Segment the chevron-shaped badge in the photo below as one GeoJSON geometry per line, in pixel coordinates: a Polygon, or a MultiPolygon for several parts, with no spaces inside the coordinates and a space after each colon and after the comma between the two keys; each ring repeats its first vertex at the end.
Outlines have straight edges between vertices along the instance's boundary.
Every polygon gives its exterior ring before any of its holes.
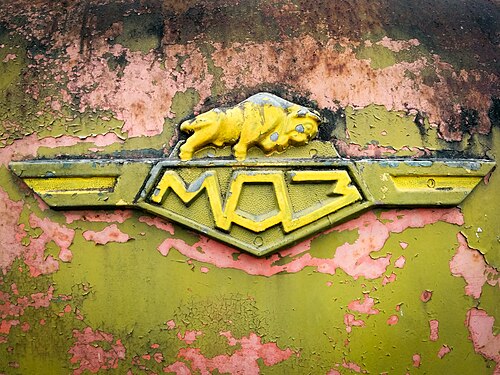
{"type": "Polygon", "coordinates": [[[182,124],[181,130],[194,133],[166,159],[71,159],[37,160],[12,162],[9,167],[51,207],[58,209],[85,207],[103,208],[110,207],[139,208],[183,225],[258,256],[262,256],[320,231],[374,206],[457,206],[495,165],[491,160],[385,159],[352,160],[340,158],[330,143],[312,140],[317,133],[320,117],[316,112],[267,93],[260,93],[231,108],[215,109],[182,124]],[[234,156],[229,154],[224,145],[233,145],[234,156]],[[277,156],[264,156],[269,153],[285,152],[277,156]]]}

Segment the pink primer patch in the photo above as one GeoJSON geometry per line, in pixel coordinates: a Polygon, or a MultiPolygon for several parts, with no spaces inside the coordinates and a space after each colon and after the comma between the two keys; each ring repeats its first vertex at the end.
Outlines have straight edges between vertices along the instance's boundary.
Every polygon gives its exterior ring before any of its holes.
{"type": "Polygon", "coordinates": [[[419,366],[420,368],[421,360],[421,355],[417,353],[412,356],[413,364],[413,366],[418,368],[419,366]]]}
{"type": "Polygon", "coordinates": [[[112,369],[118,367],[118,361],[125,359],[125,348],[119,339],[113,343],[113,335],[98,330],[94,331],[89,326],[81,331],[73,330],[73,337],[76,341],[68,352],[73,355],[69,362],[74,363],[79,363],[79,367],[73,371],[73,375],[79,375],[87,371],[96,373],[100,370],[112,369]],[[104,341],[112,347],[108,351],[102,348],[99,343],[104,341]]]}
{"type": "Polygon", "coordinates": [[[133,210],[116,210],[111,213],[105,212],[88,211],[82,210],[84,211],[69,211],[64,213],[66,220],[68,224],[78,220],[91,222],[95,222],[122,223],[133,216],[133,210]]]}
{"type": "Polygon", "coordinates": [[[31,326],[28,322],[24,322],[21,327],[22,331],[25,332],[30,331],[28,330],[32,327],[31,326]]]}
{"type": "MultiPolygon", "coordinates": [[[[14,284],[10,285],[14,293],[10,294],[7,292],[0,292],[0,334],[8,335],[12,326],[20,324],[18,318],[22,316],[27,308],[32,308],[37,309],[49,306],[53,296],[54,287],[50,286],[45,294],[41,292],[24,296],[20,296],[18,291],[14,284]]],[[[21,325],[21,329],[25,332],[31,328],[29,322],[25,322],[21,325]]],[[[7,339],[3,336],[0,336],[0,340],[7,339]]]]}
{"type": "MultiPolygon", "coordinates": [[[[51,301],[53,297],[54,286],[50,286],[46,293],[41,292],[32,294],[30,295],[31,301],[26,304],[26,308],[28,306],[36,308],[45,307],[45,308],[49,307],[51,301]]],[[[19,300],[18,298],[18,302],[19,304],[19,300]]]]}
{"type": "MultiPolygon", "coordinates": [[[[222,79],[227,91],[243,87],[256,87],[264,82],[270,84],[292,85],[298,92],[310,92],[310,99],[316,101],[320,107],[336,109],[340,106],[365,107],[371,104],[383,105],[389,110],[406,111],[409,105],[429,114],[429,122],[434,125],[443,124],[459,112],[454,106],[460,96],[464,107],[479,108],[479,117],[486,118],[491,101],[489,94],[498,84],[498,77],[484,72],[472,71],[468,74],[456,74],[453,67],[440,59],[439,55],[426,56],[410,62],[402,61],[381,69],[373,68],[369,59],[360,59],[356,57],[356,48],[360,45],[353,41],[334,38],[321,43],[308,34],[300,37],[284,38],[278,42],[252,42],[229,44],[214,44],[216,50],[212,55],[215,65],[222,68],[222,79]],[[425,70],[431,68],[441,82],[428,85],[422,82],[425,70]],[[340,52],[335,46],[340,42],[343,48],[340,52]],[[417,78],[410,78],[405,72],[410,72],[417,78]]],[[[415,39],[408,41],[397,41],[387,38],[379,42],[388,48],[395,50],[410,48],[420,42],[415,39]]],[[[454,131],[445,127],[441,132],[446,139],[461,138],[461,131],[454,131]]],[[[492,126],[486,119],[478,127],[480,133],[487,133],[492,126]]]]}
{"type": "Polygon", "coordinates": [[[388,220],[391,222],[386,224],[390,232],[400,233],[407,228],[422,228],[429,224],[430,224],[440,221],[447,222],[453,224],[460,225],[464,225],[464,219],[462,213],[458,208],[442,209],[416,208],[418,209],[402,210],[391,210],[382,212],[379,218],[383,221],[388,220]]]}
{"type": "Polygon", "coordinates": [[[174,117],[171,107],[174,96],[177,92],[184,92],[191,88],[195,89],[200,96],[199,105],[209,96],[213,80],[213,76],[208,71],[206,59],[199,49],[192,43],[185,45],[171,45],[163,51],[164,57],[160,63],[154,51],[147,54],[131,51],[120,45],[101,45],[98,51],[94,52],[96,57],[105,53],[111,53],[115,56],[126,56],[127,63],[125,68],[118,72],[111,69],[98,58],[82,61],[82,57],[76,48],[67,48],[69,59],[61,68],[70,78],[68,85],[69,92],[80,93],[80,111],[84,112],[93,109],[100,109],[112,111],[115,118],[124,121],[122,131],[127,132],[129,137],[148,136],[154,136],[162,132],[166,117],[174,117]],[[77,65],[79,68],[77,74],[74,69],[77,65]]]}
{"type": "Polygon", "coordinates": [[[202,335],[202,331],[198,331],[186,330],[183,336],[178,331],[177,336],[179,340],[183,341],[189,345],[195,342],[197,338],[197,337],[202,335]]]}
{"type": "Polygon", "coordinates": [[[14,60],[18,57],[16,56],[18,55],[10,53],[5,56],[5,58],[1,61],[4,63],[6,63],[12,60],[14,60]]]}
{"type": "Polygon", "coordinates": [[[405,264],[406,261],[404,256],[401,256],[395,261],[394,266],[397,268],[403,268],[405,264]]]}
{"type": "Polygon", "coordinates": [[[11,286],[12,293],[15,295],[19,295],[19,292],[16,284],[14,283],[12,283],[11,286]]]}
{"type": "Polygon", "coordinates": [[[500,335],[494,335],[493,330],[495,319],[487,314],[483,309],[472,308],[467,313],[467,317],[465,322],[470,334],[469,338],[473,343],[475,352],[480,354],[487,359],[492,360],[496,362],[496,366],[494,374],[500,373],[500,335]]]}
{"type": "Polygon", "coordinates": [[[30,157],[36,157],[39,148],[43,147],[52,148],[72,146],[84,143],[91,143],[100,146],[108,145],[116,143],[123,143],[123,140],[119,138],[113,133],[108,133],[104,135],[91,136],[84,138],[76,137],[65,135],[57,138],[51,137],[40,139],[39,140],[36,134],[30,135],[16,141],[12,144],[0,150],[0,164],[8,165],[9,162],[15,159],[19,160],[30,157]]]}
{"type": "Polygon", "coordinates": [[[83,232],[83,237],[88,241],[92,241],[97,244],[104,245],[110,242],[124,243],[130,240],[129,235],[124,233],[118,228],[116,224],[112,224],[103,230],[99,232],[91,231],[87,231],[83,232]]]}
{"type": "Polygon", "coordinates": [[[348,304],[348,309],[352,311],[355,311],[366,314],[378,314],[380,310],[376,309],[372,309],[375,304],[375,303],[374,299],[370,297],[366,294],[364,294],[364,299],[361,303],[359,299],[353,301],[348,304]]]}
{"type": "Polygon", "coordinates": [[[362,276],[368,279],[374,279],[382,276],[390,262],[391,255],[374,259],[370,257],[370,253],[378,251],[383,247],[389,236],[389,232],[384,224],[377,220],[376,216],[373,212],[369,212],[359,218],[335,228],[338,230],[339,228],[350,229],[354,226],[358,228],[359,238],[352,244],[346,243],[337,248],[333,260],[336,265],[349,275],[356,279],[362,276]]]}
{"type": "Polygon", "coordinates": [[[386,47],[387,48],[394,52],[399,52],[403,50],[407,50],[414,46],[416,46],[420,45],[420,43],[417,39],[403,40],[393,40],[390,38],[386,36],[384,36],[379,42],[375,43],[375,44],[386,47]]]}
{"type": "Polygon", "coordinates": [[[10,333],[10,329],[14,326],[18,325],[20,323],[19,320],[1,320],[0,323],[0,334],[4,334],[7,335],[10,333]]]}
{"type": "Polygon", "coordinates": [[[168,373],[174,373],[177,375],[192,375],[192,373],[190,369],[185,363],[181,362],[176,362],[168,366],[163,369],[163,372],[168,373]]]}
{"type": "Polygon", "coordinates": [[[298,272],[307,267],[316,268],[317,272],[333,275],[338,267],[355,279],[362,277],[373,279],[382,277],[390,262],[390,254],[374,259],[369,255],[374,252],[380,251],[385,244],[391,232],[399,233],[408,228],[420,228],[438,221],[443,221],[455,224],[463,223],[463,218],[459,210],[455,209],[430,209],[394,210],[383,212],[379,218],[372,212],[368,212],[357,218],[323,232],[323,236],[332,232],[352,231],[357,230],[358,238],[353,244],[347,243],[337,248],[331,258],[318,258],[309,253],[311,243],[318,235],[283,251],[265,258],[258,258],[241,252],[219,242],[203,236],[192,247],[180,239],[169,238],[159,245],[158,250],[162,255],[167,256],[172,247],[190,259],[214,265],[219,268],[229,268],[238,269],[252,275],[270,276],[285,272],[292,273],[298,272]],[[279,262],[285,257],[291,260],[285,264],[279,262]]]}
{"type": "Polygon", "coordinates": [[[342,364],[343,367],[347,369],[351,370],[357,373],[361,373],[362,372],[362,368],[358,364],[351,362],[347,362],[344,360],[342,364]]]}
{"type": "Polygon", "coordinates": [[[58,256],[61,261],[67,263],[72,261],[73,255],[71,251],[67,249],[61,249],[58,256]]]}
{"type": "Polygon", "coordinates": [[[40,228],[44,232],[37,238],[32,238],[30,244],[25,253],[25,263],[29,266],[30,274],[34,277],[44,274],[48,274],[59,270],[59,263],[50,255],[45,258],[45,249],[47,244],[52,241],[61,248],[59,258],[66,263],[72,260],[72,254],[68,247],[73,243],[75,231],[71,229],[52,221],[48,218],[41,219],[32,212],[29,219],[30,226],[33,228],[40,228]]]}
{"type": "Polygon", "coordinates": [[[450,261],[450,269],[453,276],[464,278],[467,285],[465,287],[465,294],[473,297],[477,299],[481,296],[483,286],[486,282],[492,286],[499,285],[499,277],[498,272],[492,267],[486,264],[484,258],[480,252],[469,247],[466,238],[463,234],[459,233],[457,236],[459,246],[456,253],[450,261]]]}
{"type": "Polygon", "coordinates": [[[205,267],[200,267],[200,271],[203,273],[207,273],[211,270],[209,268],[205,267]]]}
{"type": "Polygon", "coordinates": [[[205,357],[198,348],[181,348],[176,356],[189,364],[191,368],[188,367],[186,363],[178,361],[164,368],[163,372],[174,372],[177,374],[190,374],[193,372],[204,374],[208,374],[216,370],[220,373],[242,374],[249,375],[256,375],[260,374],[260,370],[258,360],[261,359],[265,366],[272,366],[289,358],[294,352],[289,348],[282,350],[274,343],[262,343],[261,338],[253,333],[246,337],[239,339],[234,338],[230,332],[221,332],[220,335],[226,337],[230,346],[242,345],[240,349],[236,350],[230,355],[224,354],[209,358],[205,357]]]}
{"type": "Polygon", "coordinates": [[[430,320],[429,323],[430,330],[430,334],[429,339],[432,341],[437,341],[439,338],[439,321],[437,320],[430,320]]]}
{"type": "Polygon", "coordinates": [[[330,369],[326,375],[343,375],[340,372],[334,369],[330,369]]]}
{"type": "Polygon", "coordinates": [[[387,324],[393,326],[391,325],[396,325],[398,323],[399,319],[400,318],[396,315],[391,315],[387,320],[387,324]]]}
{"type": "Polygon", "coordinates": [[[165,231],[171,234],[172,235],[174,235],[174,228],[172,224],[158,217],[142,216],[140,218],[139,216],[139,221],[144,223],[150,226],[154,226],[158,229],[165,231]]]}
{"type": "Polygon", "coordinates": [[[26,235],[22,226],[18,224],[23,207],[23,201],[18,202],[12,201],[6,192],[0,187],[0,216],[2,217],[2,221],[0,225],[0,270],[6,272],[10,267],[15,259],[21,256],[27,249],[20,242],[26,235]]]}
{"type": "Polygon", "coordinates": [[[404,250],[408,247],[408,243],[404,242],[399,242],[400,247],[404,250]]]}
{"type": "Polygon", "coordinates": [[[446,354],[450,353],[452,349],[447,346],[448,345],[443,345],[440,349],[437,355],[441,360],[446,354]]]}
{"type": "Polygon", "coordinates": [[[345,314],[344,317],[344,323],[346,327],[346,330],[349,334],[352,330],[353,325],[354,326],[359,327],[363,327],[365,326],[365,322],[364,321],[360,319],[356,320],[354,315],[352,314],[345,314]]]}
{"type": "Polygon", "coordinates": [[[392,273],[388,276],[384,276],[383,280],[382,281],[382,285],[384,286],[395,281],[396,281],[397,277],[395,273],[392,273]]]}
{"type": "Polygon", "coordinates": [[[169,330],[171,330],[175,328],[176,327],[176,323],[172,320],[170,320],[166,322],[167,328],[169,330]]]}
{"type": "Polygon", "coordinates": [[[426,303],[427,302],[430,300],[431,300],[433,292],[429,290],[424,290],[421,294],[420,298],[422,302],[426,303]]]}
{"type": "Polygon", "coordinates": [[[335,147],[341,155],[345,155],[349,157],[356,157],[379,158],[389,155],[393,155],[397,152],[394,148],[390,147],[384,147],[379,145],[371,144],[363,146],[356,144],[346,142],[342,140],[336,140],[334,143],[335,147]]]}

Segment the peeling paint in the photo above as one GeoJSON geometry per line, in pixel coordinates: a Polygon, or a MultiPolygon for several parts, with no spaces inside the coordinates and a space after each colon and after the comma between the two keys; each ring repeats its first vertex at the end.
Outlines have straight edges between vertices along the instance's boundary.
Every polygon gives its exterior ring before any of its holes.
{"type": "MultiPolygon", "coordinates": [[[[246,374],[260,374],[260,369],[257,360],[261,359],[265,366],[272,366],[289,358],[294,354],[292,350],[288,349],[282,350],[274,343],[262,343],[261,338],[252,333],[248,337],[236,338],[229,332],[220,332],[220,335],[226,337],[230,346],[241,345],[241,349],[236,350],[232,355],[221,355],[211,358],[206,358],[197,348],[184,348],[179,350],[178,354],[178,358],[187,361],[193,371],[198,371],[202,374],[209,374],[216,370],[221,373],[246,374]]],[[[188,366],[182,362],[176,362],[164,368],[164,372],[174,372],[177,374],[182,374],[191,373],[188,366]]]]}
{"type": "Polygon", "coordinates": [[[55,258],[50,255],[45,257],[44,253],[46,245],[52,240],[56,245],[60,247],[58,258],[64,262],[70,262],[72,258],[72,253],[69,249],[74,237],[75,231],[53,222],[46,218],[42,219],[33,214],[29,217],[29,223],[32,228],[40,228],[44,232],[39,237],[32,239],[30,244],[24,256],[26,264],[29,266],[31,275],[35,277],[41,274],[53,273],[59,269],[59,264],[55,258]]]}
{"type": "Polygon", "coordinates": [[[399,317],[396,315],[391,315],[387,320],[387,324],[391,326],[394,325],[396,325],[399,321],[399,317]]]}
{"type": "Polygon", "coordinates": [[[394,266],[397,268],[403,268],[405,264],[406,260],[404,256],[401,256],[395,261],[394,266]]]}
{"type": "Polygon", "coordinates": [[[430,301],[432,297],[432,291],[426,290],[424,291],[423,291],[420,297],[421,301],[425,303],[426,302],[430,301]]]}
{"type": "Polygon", "coordinates": [[[441,360],[445,355],[446,355],[451,352],[452,349],[446,345],[443,345],[440,349],[437,355],[441,360]]]}
{"type": "Polygon", "coordinates": [[[363,320],[359,319],[355,319],[355,316],[352,314],[345,314],[344,319],[344,323],[346,327],[346,332],[351,333],[352,331],[352,327],[363,327],[365,326],[365,322],[363,320]]]}
{"type": "Polygon", "coordinates": [[[484,257],[476,250],[469,247],[465,236],[460,233],[456,235],[459,242],[459,246],[456,253],[450,262],[450,269],[453,275],[457,277],[462,277],[466,280],[465,294],[473,297],[477,299],[481,296],[483,286],[487,283],[492,286],[499,285],[498,277],[498,271],[485,263],[484,257]]]}
{"type": "Polygon", "coordinates": [[[367,294],[364,295],[364,299],[361,303],[358,299],[349,303],[348,308],[353,311],[356,311],[360,313],[369,314],[378,314],[380,310],[372,308],[375,304],[375,300],[367,295],[367,294]]]}
{"type": "Polygon", "coordinates": [[[439,321],[434,319],[429,321],[430,334],[429,337],[430,341],[437,341],[439,338],[439,321]]]}
{"type": "Polygon", "coordinates": [[[70,224],[76,221],[81,220],[91,222],[104,222],[111,223],[115,222],[119,223],[123,223],[133,215],[132,211],[124,210],[116,210],[112,213],[108,212],[101,212],[80,210],[78,211],[68,211],[63,213],[66,218],[66,223],[70,224]]]}
{"type": "Polygon", "coordinates": [[[26,236],[22,226],[18,224],[23,206],[23,202],[16,202],[11,200],[6,192],[0,187],[0,213],[2,220],[0,223],[0,246],[2,250],[0,253],[0,267],[5,275],[15,258],[19,256],[24,250],[23,246],[20,244],[20,240],[26,236]]]}
{"type": "Polygon", "coordinates": [[[190,245],[179,239],[167,239],[158,247],[158,251],[166,257],[172,247],[192,259],[212,264],[220,268],[235,268],[254,275],[271,276],[285,271],[291,273],[297,272],[308,266],[316,267],[320,273],[334,274],[336,269],[340,268],[355,279],[361,276],[370,279],[378,278],[382,276],[390,262],[390,255],[374,259],[370,257],[370,253],[378,251],[383,247],[391,232],[399,233],[410,227],[420,227],[439,221],[444,221],[456,224],[463,224],[463,218],[457,209],[442,210],[430,209],[419,209],[415,210],[387,211],[381,214],[380,220],[385,220],[385,224],[380,221],[373,212],[369,212],[356,219],[328,230],[324,233],[340,232],[346,230],[358,230],[359,237],[354,244],[345,244],[337,248],[332,258],[316,258],[307,253],[300,255],[309,249],[314,238],[305,241],[287,250],[281,252],[281,257],[288,257],[292,260],[286,265],[277,265],[280,255],[276,254],[266,259],[260,260],[246,254],[239,254],[236,261],[232,255],[237,253],[232,248],[202,236],[194,245],[190,245]],[[196,250],[198,247],[204,251],[196,250]]]}
{"type": "Polygon", "coordinates": [[[179,123],[209,109],[233,105],[256,92],[267,91],[319,111],[326,120],[318,133],[345,158],[413,158],[452,158],[465,156],[498,159],[500,139],[498,117],[497,6],[486,0],[458,4],[445,0],[432,2],[340,2],[205,0],[172,1],[62,2],[15,0],[0,5],[0,333],[0,373],[118,373],[122,374],[265,373],[455,373],[500,374],[500,345],[497,332],[498,278],[498,179],[496,170],[458,208],[374,210],[261,260],[162,220],[128,210],[95,210],[60,212],[49,209],[6,169],[11,160],[76,156],[108,157],[165,157],[183,136],[177,129],[179,123]]]}
{"type": "Polygon", "coordinates": [[[184,342],[189,345],[194,343],[196,340],[197,336],[203,335],[201,331],[191,331],[187,330],[182,336],[178,331],[177,337],[184,342]]]}
{"type": "Polygon", "coordinates": [[[116,225],[117,224],[113,224],[98,232],[92,231],[87,231],[83,232],[83,237],[88,241],[92,241],[96,244],[103,245],[107,244],[109,242],[114,242],[123,243],[129,241],[131,238],[127,234],[122,232],[116,225]]]}
{"type": "Polygon", "coordinates": [[[420,367],[421,361],[421,356],[417,353],[418,354],[414,354],[412,358],[413,362],[413,367],[418,367],[416,368],[420,367]]]}
{"type": "Polygon", "coordinates": [[[102,369],[110,369],[118,367],[118,361],[124,359],[126,351],[120,340],[113,341],[114,339],[113,335],[98,330],[94,331],[89,326],[81,331],[73,330],[73,336],[75,342],[68,352],[72,355],[70,362],[79,365],[73,372],[74,375],[78,375],[88,371],[95,373],[102,369]],[[110,345],[108,351],[102,347],[103,343],[110,345]]]}
{"type": "Polygon", "coordinates": [[[496,362],[495,373],[500,371],[500,336],[493,333],[492,331],[495,319],[487,314],[484,310],[473,308],[467,312],[467,318],[465,322],[470,334],[470,339],[473,343],[475,352],[480,354],[486,358],[490,359],[496,362]]]}

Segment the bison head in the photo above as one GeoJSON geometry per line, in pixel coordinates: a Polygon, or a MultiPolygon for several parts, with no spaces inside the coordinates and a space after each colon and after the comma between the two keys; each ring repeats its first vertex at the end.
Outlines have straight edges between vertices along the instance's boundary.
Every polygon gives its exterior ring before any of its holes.
{"type": "Polygon", "coordinates": [[[307,144],[310,140],[316,136],[321,119],[320,115],[316,112],[302,107],[301,109],[295,110],[288,114],[282,137],[282,142],[286,140],[285,144],[281,145],[285,148],[290,144],[296,146],[307,144]]]}
{"type": "Polygon", "coordinates": [[[303,107],[298,107],[289,112],[283,124],[279,130],[271,134],[269,139],[261,145],[267,152],[272,151],[283,152],[289,145],[300,146],[306,144],[317,134],[319,125],[321,121],[320,115],[316,112],[303,107]]]}

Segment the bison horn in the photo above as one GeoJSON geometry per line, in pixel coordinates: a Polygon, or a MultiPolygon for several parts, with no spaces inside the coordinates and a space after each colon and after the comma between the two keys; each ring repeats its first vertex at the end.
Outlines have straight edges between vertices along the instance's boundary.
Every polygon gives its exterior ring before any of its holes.
{"type": "Polygon", "coordinates": [[[297,116],[300,117],[305,117],[308,112],[308,110],[306,109],[301,109],[297,112],[297,116]]]}
{"type": "Polygon", "coordinates": [[[308,116],[313,118],[319,121],[320,123],[322,120],[322,119],[320,115],[320,114],[315,111],[309,111],[308,114],[308,116]]]}

